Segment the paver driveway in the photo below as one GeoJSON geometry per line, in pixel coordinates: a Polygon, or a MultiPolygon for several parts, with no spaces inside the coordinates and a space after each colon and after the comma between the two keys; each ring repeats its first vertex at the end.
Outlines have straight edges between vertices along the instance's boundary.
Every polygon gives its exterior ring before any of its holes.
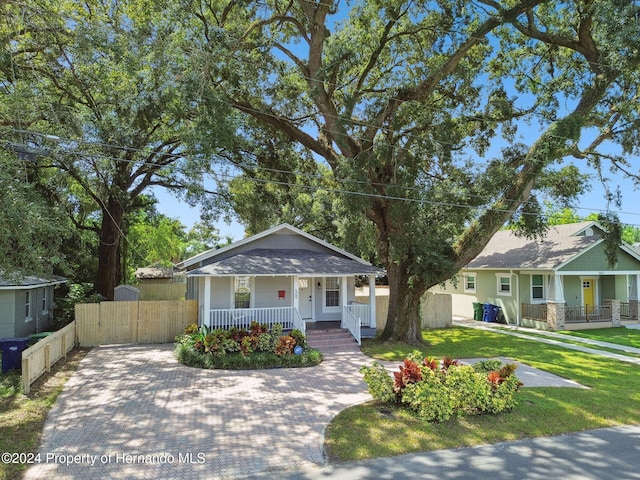
{"type": "Polygon", "coordinates": [[[27,470],[24,479],[153,478],[235,478],[262,472],[288,470],[323,461],[322,450],[323,430],[334,415],[346,407],[371,398],[357,369],[371,360],[358,352],[327,354],[319,367],[249,371],[203,370],[184,366],[173,359],[172,345],[146,346],[103,347],[94,349],[87,355],[50,412],[45,425],[43,442],[40,449],[40,463],[27,470]]]}

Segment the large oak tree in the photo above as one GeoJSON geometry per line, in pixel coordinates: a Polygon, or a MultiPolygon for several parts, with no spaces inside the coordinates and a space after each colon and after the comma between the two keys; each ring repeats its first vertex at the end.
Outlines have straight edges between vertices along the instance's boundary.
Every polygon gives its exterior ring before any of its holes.
{"type": "Polygon", "coordinates": [[[118,1],[104,0],[37,2],[19,0],[2,4],[0,68],[2,93],[0,116],[4,139],[18,144],[47,149],[48,156],[38,158],[36,168],[59,173],[62,187],[52,192],[78,228],[94,232],[99,239],[97,272],[95,286],[97,292],[109,299],[113,298],[114,287],[123,280],[123,245],[126,235],[125,217],[145,207],[150,188],[156,186],[172,189],[182,196],[203,189],[203,175],[212,169],[211,153],[226,135],[233,132],[233,123],[226,115],[227,107],[212,100],[214,93],[191,75],[187,62],[190,50],[164,1],[118,1]]]}
{"type": "Polygon", "coordinates": [[[637,3],[614,0],[437,0],[425,2],[392,0],[343,2],[306,0],[246,2],[231,0],[182,0],[179,8],[192,14],[184,19],[189,40],[201,50],[193,66],[201,71],[203,82],[225,93],[225,103],[294,142],[305,162],[311,157],[328,168],[351,209],[359,211],[375,226],[377,254],[386,268],[391,288],[389,315],[382,338],[421,343],[419,305],[423,292],[453,275],[479,253],[493,234],[510,220],[529,232],[541,230],[539,195],[552,195],[568,200],[584,188],[575,166],[560,170],[560,162],[569,157],[599,159],[597,148],[620,127],[627,133],[637,118],[637,81],[640,32],[637,3]],[[591,136],[587,144],[580,137],[586,130],[591,136]]]}

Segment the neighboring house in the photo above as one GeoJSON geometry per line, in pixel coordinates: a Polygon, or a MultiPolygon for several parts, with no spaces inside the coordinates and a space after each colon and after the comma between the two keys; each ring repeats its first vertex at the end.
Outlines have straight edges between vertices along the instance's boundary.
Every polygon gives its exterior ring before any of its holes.
{"type": "Polygon", "coordinates": [[[342,326],[349,329],[359,343],[361,336],[374,336],[376,327],[375,288],[370,289],[369,304],[355,303],[355,276],[368,276],[370,285],[374,285],[376,276],[384,275],[384,271],[357,257],[286,223],[224,247],[207,251],[182,262],[178,266],[186,270],[187,282],[187,299],[197,299],[199,303],[199,321],[213,328],[227,328],[233,326],[248,327],[251,321],[270,324],[281,323],[286,328],[297,328],[305,332],[306,322],[340,321],[342,326]]]}
{"type": "Polygon", "coordinates": [[[67,279],[60,277],[51,277],[43,278],[32,276],[27,276],[18,281],[4,280],[0,279],[0,338],[26,337],[31,334],[46,331],[51,327],[54,307],[54,290],[55,286],[66,283],[67,279]]]}
{"type": "Polygon", "coordinates": [[[625,243],[618,248],[617,263],[612,268],[607,264],[602,228],[594,221],[550,227],[543,239],[534,240],[516,236],[513,231],[499,231],[489,242],[483,251],[460,272],[454,280],[435,290],[453,294],[453,315],[471,317],[474,313],[473,302],[494,304],[500,307],[506,323],[558,329],[638,323],[638,276],[640,272],[640,253],[625,243]]]}

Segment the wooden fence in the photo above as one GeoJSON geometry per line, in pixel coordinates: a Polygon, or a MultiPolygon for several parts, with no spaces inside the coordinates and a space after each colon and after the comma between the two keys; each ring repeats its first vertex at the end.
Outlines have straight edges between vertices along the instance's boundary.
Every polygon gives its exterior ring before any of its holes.
{"type": "Polygon", "coordinates": [[[75,310],[78,342],[80,346],[87,347],[101,345],[135,343],[148,344],[173,342],[175,336],[183,331],[189,324],[198,322],[197,301],[193,300],[181,301],[150,301],[104,302],[93,304],[77,304],[75,310]]]}
{"type": "Polygon", "coordinates": [[[22,378],[24,394],[29,393],[31,384],[44,373],[50,371],[51,366],[73,349],[76,343],[76,325],[75,321],[43,339],[22,352],[22,378]]]}

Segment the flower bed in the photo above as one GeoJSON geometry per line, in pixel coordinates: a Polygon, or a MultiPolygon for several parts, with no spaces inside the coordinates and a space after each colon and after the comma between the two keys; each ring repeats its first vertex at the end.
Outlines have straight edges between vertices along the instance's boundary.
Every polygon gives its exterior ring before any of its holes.
{"type": "Polygon", "coordinates": [[[462,365],[458,361],[445,357],[441,363],[433,358],[422,359],[420,352],[415,351],[407,358],[392,378],[384,366],[375,361],[371,366],[363,366],[360,370],[372,396],[380,402],[401,404],[414,411],[422,418],[428,421],[444,421],[454,416],[472,415],[487,413],[495,414],[510,410],[516,405],[515,394],[521,385],[513,371],[518,367],[513,364],[502,365],[500,361],[491,360],[478,363],[474,366],[462,365]]]}
{"type": "Polygon", "coordinates": [[[287,333],[283,333],[282,325],[276,323],[270,331],[267,326],[252,322],[249,330],[234,328],[227,330],[210,330],[205,326],[199,328],[194,324],[186,328],[184,334],[176,336],[175,356],[180,362],[190,366],[205,368],[244,369],[311,366],[319,364],[323,358],[321,352],[308,348],[305,335],[299,330],[294,329],[287,333]]]}

